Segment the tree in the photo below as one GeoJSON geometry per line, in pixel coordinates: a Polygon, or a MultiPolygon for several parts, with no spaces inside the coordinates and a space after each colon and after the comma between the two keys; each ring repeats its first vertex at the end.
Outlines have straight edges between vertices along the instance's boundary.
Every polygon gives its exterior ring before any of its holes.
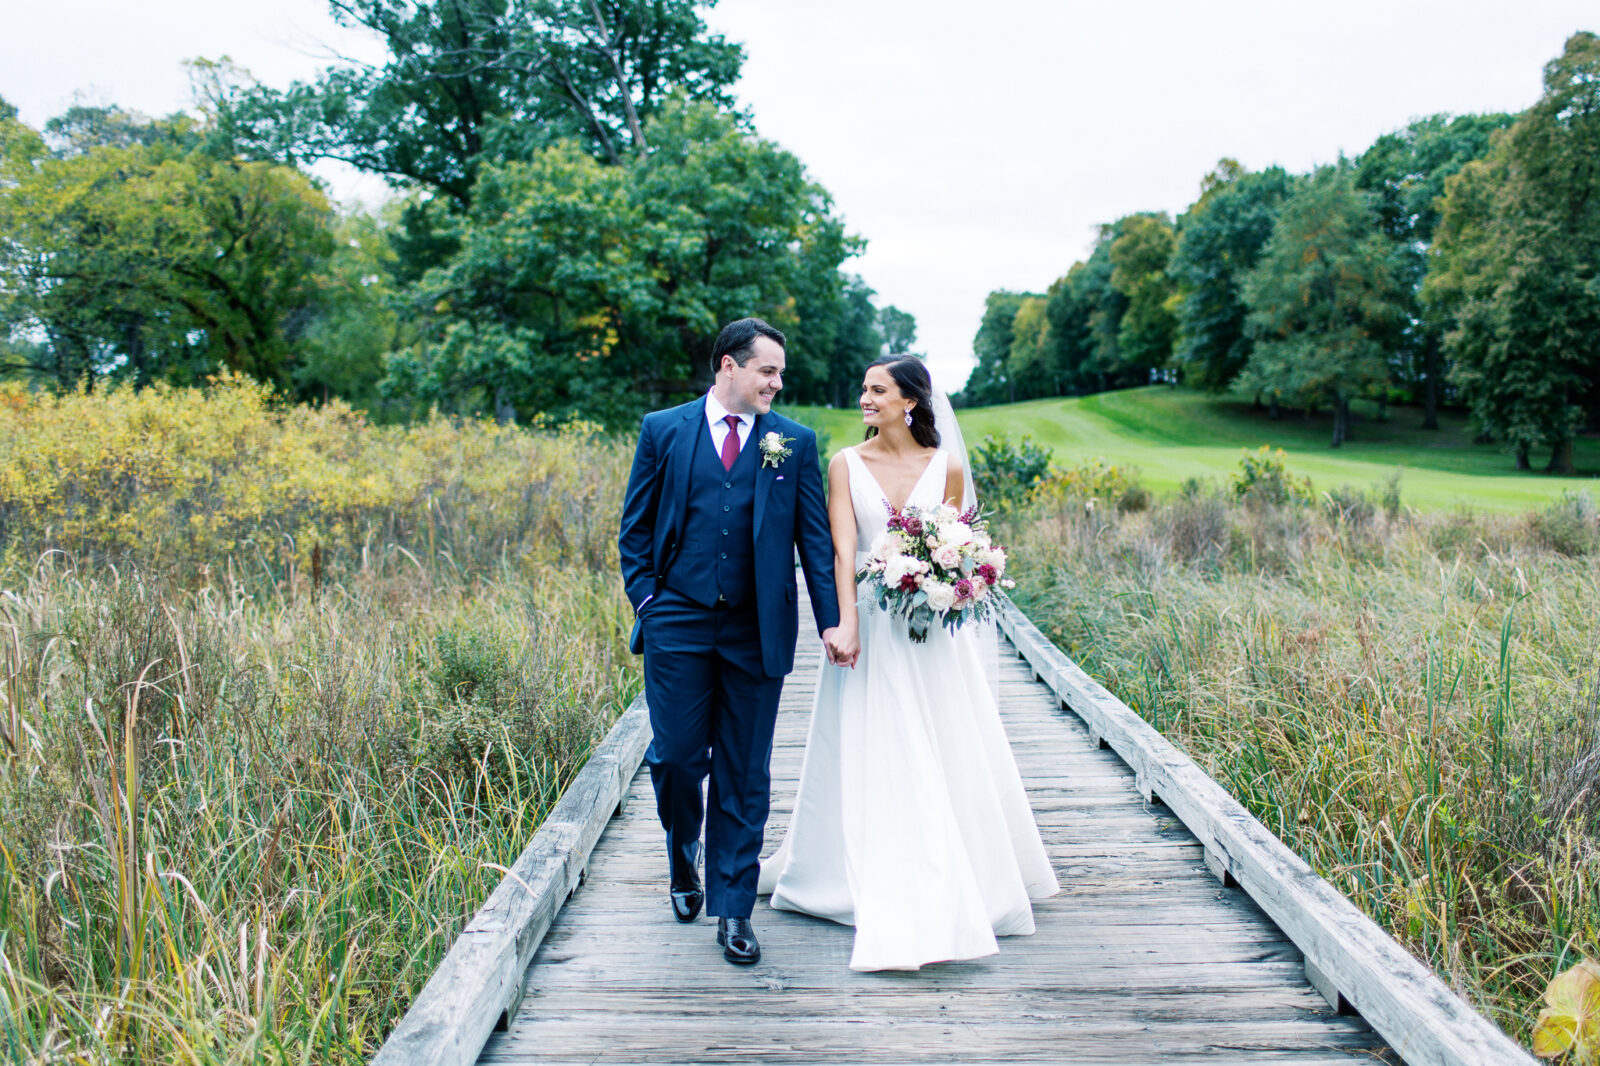
{"type": "Polygon", "coordinates": [[[675,92],[729,109],[742,58],[742,48],[706,31],[701,12],[707,0],[329,0],[335,17],[344,24],[366,28],[383,39],[390,55],[381,66],[340,65],[280,93],[262,87],[220,83],[212,101],[237,143],[288,161],[328,157],[442,194],[462,210],[470,206],[478,170],[486,163],[528,159],[538,149],[564,140],[578,143],[593,156],[614,165],[648,146],[643,129],[675,92]]]}
{"type": "Polygon", "coordinates": [[[1483,427],[1506,441],[1516,453],[1518,468],[1526,468],[1531,448],[1550,448],[1550,472],[1571,472],[1573,438],[1586,419],[1600,417],[1600,367],[1593,355],[1600,343],[1600,194],[1600,37],[1582,32],[1568,39],[1562,54],[1545,66],[1543,97],[1496,140],[1490,155],[1447,181],[1436,257],[1423,292],[1434,307],[1454,315],[1455,324],[1444,343],[1454,362],[1452,377],[1483,427]]]}
{"type": "Polygon", "coordinates": [[[839,308],[845,286],[837,267],[859,246],[831,213],[831,204],[791,154],[742,130],[734,118],[682,98],[661,109],[648,128],[653,151],[618,167],[601,164],[576,144],[557,145],[525,161],[485,166],[472,207],[457,225],[459,251],[420,283],[415,304],[429,310],[423,341],[390,359],[388,389],[461,410],[491,410],[502,418],[543,413],[557,419],[587,417],[622,426],[647,407],[706,385],[710,345],[722,323],[745,314],[759,314],[792,334],[791,362],[826,367],[841,341],[839,308]]]}
{"type": "Polygon", "coordinates": [[[1271,235],[1281,206],[1293,187],[1293,180],[1280,166],[1252,173],[1233,160],[1225,159],[1203,180],[1201,197],[1177,220],[1177,242],[1169,269],[1178,284],[1176,360],[1187,382],[1214,393],[1229,390],[1248,361],[1252,343],[1245,330],[1247,310],[1241,292],[1243,282],[1258,260],[1271,235]]]}
{"type": "Polygon", "coordinates": [[[1375,194],[1379,226],[1394,241],[1397,260],[1409,295],[1407,313],[1410,323],[1396,356],[1395,377],[1409,388],[1421,388],[1424,410],[1423,428],[1436,429],[1446,374],[1441,341],[1451,321],[1428,313],[1431,307],[1419,298],[1439,218],[1439,206],[1448,178],[1488,152],[1492,134],[1510,124],[1512,117],[1504,114],[1452,116],[1437,115],[1415,121],[1399,131],[1382,136],[1360,158],[1355,169],[1357,187],[1375,194]]]}
{"type": "Polygon", "coordinates": [[[1176,244],[1172,222],[1163,214],[1135,214],[1118,221],[1119,234],[1110,242],[1111,286],[1129,301],[1118,325],[1117,346],[1121,362],[1147,384],[1151,371],[1166,367],[1172,355],[1175,321],[1169,305],[1175,285],[1167,270],[1176,244]]]}
{"type": "Polygon", "coordinates": [[[1017,398],[1028,399],[1052,395],[1058,392],[1057,377],[1052,366],[1047,297],[1029,295],[1019,305],[1012,321],[1013,337],[1008,360],[1009,373],[1017,398]]]}
{"type": "Polygon", "coordinates": [[[188,382],[223,365],[286,386],[295,342],[317,303],[317,273],[333,248],[330,205],[309,179],[288,167],[212,157],[198,147],[183,124],[156,136],[127,138],[128,123],[113,126],[113,145],[98,145],[82,134],[67,137],[63,155],[49,153],[43,139],[12,118],[0,130],[5,143],[0,180],[0,253],[0,312],[8,332],[44,335],[43,361],[19,367],[69,387],[107,374],[143,384],[158,378],[188,382]]]}
{"type": "Polygon", "coordinates": [[[986,297],[984,314],[973,342],[973,349],[977,361],[962,391],[964,403],[975,406],[1013,401],[1017,398],[1009,364],[1015,335],[1013,325],[1017,312],[1026,299],[1036,298],[1036,294],[995,290],[986,297]]]}
{"type": "Polygon", "coordinates": [[[883,336],[886,353],[891,355],[910,354],[916,339],[916,321],[913,315],[891,305],[887,305],[878,312],[877,321],[878,328],[883,336]]]}
{"type": "Polygon", "coordinates": [[[1307,403],[1329,403],[1334,413],[1332,448],[1350,438],[1350,403],[1355,397],[1370,393],[1387,382],[1388,352],[1404,323],[1405,294],[1389,242],[1376,227],[1375,212],[1345,166],[1320,168],[1285,202],[1263,255],[1245,281],[1244,294],[1249,311],[1245,328],[1255,344],[1245,374],[1245,384],[1264,391],[1274,390],[1307,403]]]}

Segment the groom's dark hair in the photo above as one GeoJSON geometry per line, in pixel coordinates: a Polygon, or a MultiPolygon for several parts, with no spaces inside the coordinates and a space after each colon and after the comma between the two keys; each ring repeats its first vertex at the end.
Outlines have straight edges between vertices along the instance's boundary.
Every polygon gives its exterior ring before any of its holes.
{"type": "Polygon", "coordinates": [[[751,356],[754,344],[758,337],[764,336],[775,341],[781,347],[786,347],[785,337],[779,330],[759,318],[747,317],[732,322],[723,327],[716,339],[711,355],[710,365],[713,376],[719,371],[723,355],[731,355],[739,366],[745,366],[751,356]]]}

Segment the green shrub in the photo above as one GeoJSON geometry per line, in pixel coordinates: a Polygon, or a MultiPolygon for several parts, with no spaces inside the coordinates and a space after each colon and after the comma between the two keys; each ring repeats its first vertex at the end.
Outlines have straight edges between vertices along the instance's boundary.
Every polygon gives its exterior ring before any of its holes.
{"type": "Polygon", "coordinates": [[[1530,516],[1529,522],[1532,533],[1541,544],[1553,551],[1572,557],[1588,555],[1600,548],[1600,525],[1594,500],[1590,495],[1568,491],[1539,511],[1530,516]]]}
{"type": "Polygon", "coordinates": [[[1230,478],[1235,497],[1252,502],[1274,504],[1309,502],[1312,497],[1310,479],[1291,475],[1286,468],[1286,452],[1265,445],[1253,452],[1247,449],[1242,452],[1238,469],[1230,478]]]}
{"type": "Polygon", "coordinates": [[[978,496],[985,506],[1004,514],[1016,512],[1032,502],[1041,483],[1050,472],[1050,450],[1032,442],[1031,434],[1024,434],[1019,442],[1014,444],[1008,436],[987,435],[970,453],[971,471],[978,496]]]}

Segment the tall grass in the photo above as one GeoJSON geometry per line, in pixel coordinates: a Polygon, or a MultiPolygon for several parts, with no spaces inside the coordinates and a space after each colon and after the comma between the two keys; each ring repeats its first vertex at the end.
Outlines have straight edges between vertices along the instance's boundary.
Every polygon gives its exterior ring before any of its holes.
{"type": "Polygon", "coordinates": [[[585,436],[435,422],[409,430],[376,430],[348,412],[277,408],[245,386],[210,391],[14,400],[0,412],[0,696],[0,1052],[6,1062],[364,1062],[424,983],[462,923],[488,894],[639,681],[624,643],[629,612],[617,586],[612,541],[626,458],[623,447],[585,436]],[[298,480],[275,473],[294,454],[311,457],[298,480]],[[54,495],[36,490],[41,472],[53,478],[54,495]]]}
{"type": "Polygon", "coordinates": [[[1600,786],[1600,555],[1593,505],[1571,497],[1521,520],[1459,513],[1418,518],[1373,495],[1341,489],[1307,506],[1228,497],[1198,487],[1147,512],[1126,513],[1064,500],[1014,527],[1020,604],[1062,648],[1192,756],[1297,852],[1508,1031],[1526,1041],[1548,980],[1579,957],[1600,953],[1600,851],[1595,847],[1600,786]]]}

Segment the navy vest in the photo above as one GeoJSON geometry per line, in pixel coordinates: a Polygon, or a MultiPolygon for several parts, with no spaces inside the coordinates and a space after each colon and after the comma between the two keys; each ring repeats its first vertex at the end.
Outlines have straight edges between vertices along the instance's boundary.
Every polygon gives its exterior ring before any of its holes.
{"type": "Polygon", "coordinates": [[[760,450],[753,425],[731,470],[725,470],[704,421],[694,448],[681,545],[665,578],[667,586],[709,608],[722,600],[733,607],[754,599],[754,497],[760,450]]]}

